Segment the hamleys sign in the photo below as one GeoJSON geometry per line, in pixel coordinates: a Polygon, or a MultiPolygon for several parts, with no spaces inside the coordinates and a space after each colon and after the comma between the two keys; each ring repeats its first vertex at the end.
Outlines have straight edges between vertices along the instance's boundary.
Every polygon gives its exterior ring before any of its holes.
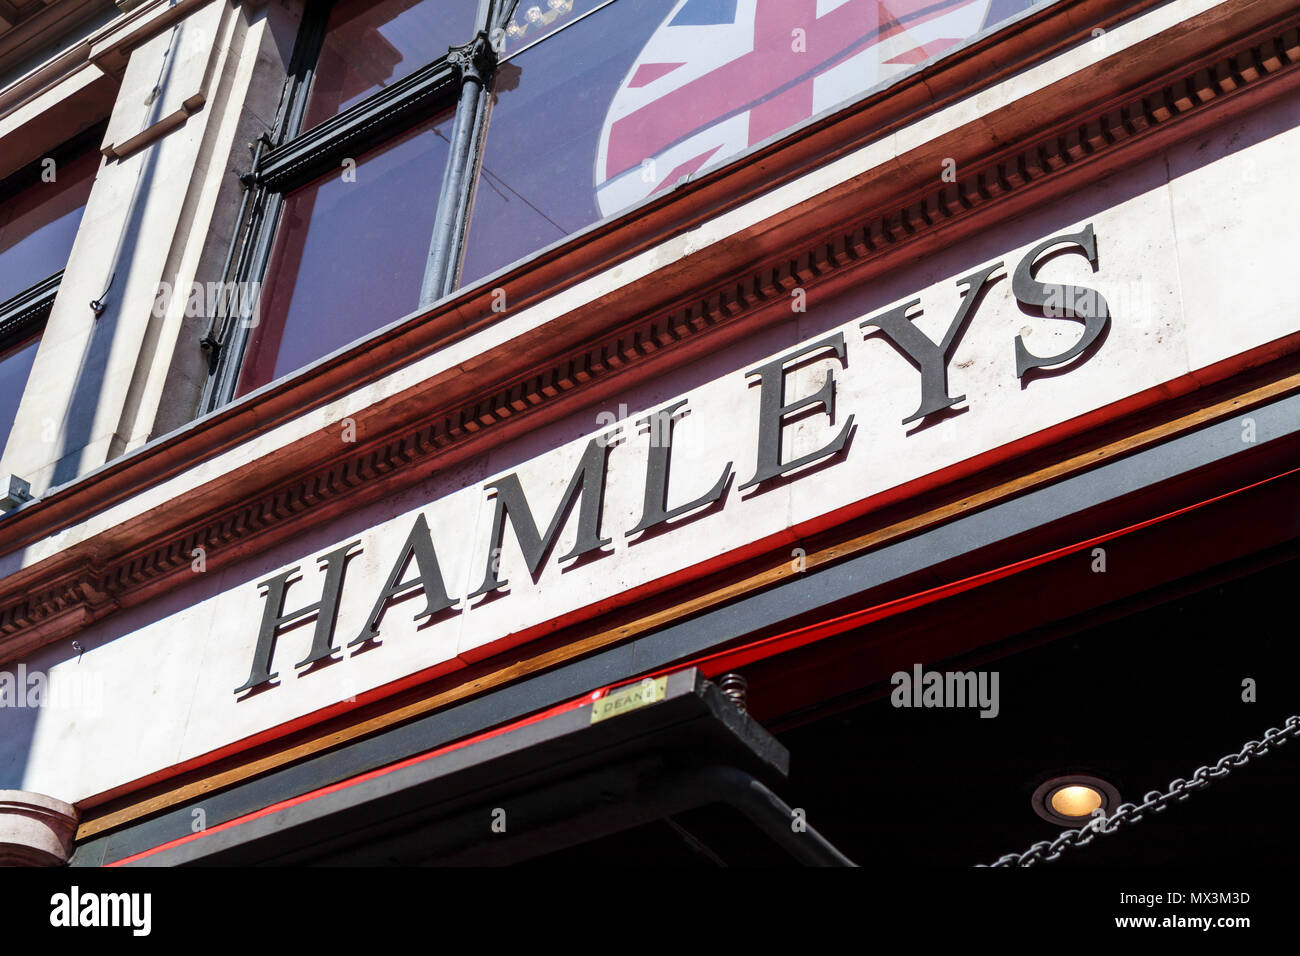
{"type": "Polygon", "coordinates": [[[1098,272],[1098,238],[1091,224],[1043,239],[1012,261],[995,260],[956,278],[959,304],[936,337],[917,326],[927,307],[919,296],[852,321],[720,381],[754,426],[737,439],[735,421],[723,419],[696,426],[693,434],[707,436],[704,448],[680,448],[678,425],[692,409],[693,395],[680,397],[632,423],[616,424],[587,439],[575,466],[559,476],[563,491],[554,509],[540,515],[518,470],[480,485],[476,539],[443,527],[421,510],[408,520],[404,536],[358,537],[315,557],[320,579],[310,593],[300,564],[259,582],[261,612],[251,666],[235,693],[244,696],[278,684],[277,644],[284,633],[311,624],[312,639],[306,656],[291,663],[304,677],[327,663],[377,647],[396,614],[408,615],[423,630],[499,597],[512,601],[511,575],[528,574],[536,585],[550,565],[608,560],[616,534],[626,541],[654,537],[662,547],[686,547],[696,522],[739,499],[738,514],[761,508],[765,489],[794,482],[801,495],[818,496],[818,484],[847,458],[860,417],[873,414],[872,403],[844,408],[837,376],[871,340],[882,340],[915,370],[909,387],[916,406],[895,426],[900,429],[930,422],[939,428],[962,429],[981,426],[945,416],[967,398],[949,385],[953,358],[990,297],[999,294],[1025,312],[1065,321],[1078,331],[1071,345],[1045,355],[1032,349],[1022,333],[1005,338],[1006,367],[1015,371],[1011,384],[1026,391],[1038,375],[1070,371],[1088,362],[1103,344],[1112,320],[1106,299],[1093,288],[1041,281],[1037,273],[1049,259],[1073,258],[1083,272],[1098,272]],[[376,549],[392,556],[385,581],[363,594],[348,586],[348,564],[362,552],[376,549]],[[636,518],[618,529],[606,526],[606,494],[613,482],[636,488],[636,518]],[[617,472],[611,454],[616,447],[643,434],[646,452],[635,475],[617,472]],[[356,631],[339,633],[340,609],[350,604],[369,609],[356,631]],[[468,585],[454,592],[443,569],[449,555],[469,572],[468,585]],[[713,464],[680,475],[673,464],[687,450],[695,461],[717,450],[713,464]],[[816,442],[791,450],[790,430],[817,425],[816,442]],[[813,361],[827,367],[817,383],[795,374],[813,361]],[[508,545],[516,559],[510,571],[502,559],[508,545]],[[736,456],[737,440],[748,449],[746,459],[736,456]],[[570,544],[556,557],[563,536],[570,544]]]}

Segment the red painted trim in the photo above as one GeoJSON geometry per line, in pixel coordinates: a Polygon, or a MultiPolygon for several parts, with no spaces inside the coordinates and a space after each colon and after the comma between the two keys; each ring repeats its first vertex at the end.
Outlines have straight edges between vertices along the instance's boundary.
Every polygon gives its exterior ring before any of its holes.
{"type": "Polygon", "coordinates": [[[656,676],[688,666],[698,667],[706,676],[715,676],[755,662],[973,589],[1168,521],[1277,481],[1300,474],[1297,468],[1145,521],[953,582],[826,621],[698,658],[641,677],[656,676]]]}
{"type": "Polygon", "coordinates": [[[604,687],[588,693],[581,697],[555,706],[485,732],[403,760],[276,803],[199,832],[179,838],[105,865],[107,867],[120,867],[153,855],[244,824],[271,814],[388,774],[471,745],[578,708],[605,695],[611,687],[604,687]]]}

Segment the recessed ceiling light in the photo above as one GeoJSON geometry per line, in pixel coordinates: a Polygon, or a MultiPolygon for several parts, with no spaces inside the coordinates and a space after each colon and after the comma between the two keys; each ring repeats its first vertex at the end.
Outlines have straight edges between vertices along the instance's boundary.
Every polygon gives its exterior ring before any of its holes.
{"type": "Polygon", "coordinates": [[[1051,778],[1040,785],[1034,792],[1032,803],[1035,813],[1049,822],[1066,827],[1081,827],[1092,818],[1094,811],[1100,809],[1108,815],[1120,805],[1119,793],[1114,786],[1094,776],[1079,774],[1070,774],[1051,778]]]}

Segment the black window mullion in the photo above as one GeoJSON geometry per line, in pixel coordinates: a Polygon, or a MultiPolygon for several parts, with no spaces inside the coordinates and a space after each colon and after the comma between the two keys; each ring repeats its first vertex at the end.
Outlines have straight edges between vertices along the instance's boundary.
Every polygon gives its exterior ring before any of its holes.
{"type": "Polygon", "coordinates": [[[289,191],[340,165],[343,159],[350,158],[431,116],[447,99],[459,82],[458,72],[446,57],[427,66],[334,117],[268,151],[256,174],[258,184],[283,192],[289,191]]]}
{"type": "Polygon", "coordinates": [[[42,329],[52,309],[63,275],[63,269],[46,279],[0,303],[0,353],[6,352],[12,346],[28,339],[36,332],[42,329]]]}
{"type": "Polygon", "coordinates": [[[291,58],[285,87],[273,134],[273,144],[279,145],[297,135],[301,129],[312,84],[325,39],[328,19],[335,2],[331,1],[308,5],[291,58]]]}
{"type": "MultiPolygon", "coordinates": [[[[279,216],[282,196],[256,180],[269,145],[272,149],[299,133],[333,2],[307,5],[290,60],[274,129],[255,145],[251,171],[242,178],[246,193],[240,207],[247,207],[247,214],[237,222],[221,280],[224,288],[244,289],[252,279],[262,279],[279,216]]],[[[199,345],[208,356],[209,372],[200,401],[200,415],[229,403],[234,397],[252,328],[247,314],[230,314],[232,305],[245,305],[249,296],[237,294],[231,299],[223,295],[199,345]]]]}
{"type": "Polygon", "coordinates": [[[449,59],[458,72],[460,79],[460,96],[452,132],[449,158],[431,240],[419,305],[422,309],[451,292],[455,286],[468,208],[486,104],[488,97],[487,82],[496,61],[486,30],[482,31],[469,43],[453,51],[449,59]]]}
{"type": "MultiPolygon", "coordinates": [[[[232,297],[222,296],[219,303],[222,309],[220,316],[221,335],[208,343],[210,369],[200,410],[205,413],[230,402],[235,395],[248,344],[254,325],[250,316],[242,307],[248,304],[250,296],[237,292],[232,297]]],[[[256,193],[233,279],[223,279],[223,288],[245,289],[255,276],[258,282],[265,273],[283,201],[282,195],[254,185],[256,193]]]]}
{"type": "Polygon", "coordinates": [[[430,249],[420,303],[422,309],[455,290],[458,283],[491,102],[491,86],[506,25],[520,0],[482,0],[480,11],[482,29],[472,42],[452,52],[450,59],[461,72],[463,85],[446,180],[430,249]]]}

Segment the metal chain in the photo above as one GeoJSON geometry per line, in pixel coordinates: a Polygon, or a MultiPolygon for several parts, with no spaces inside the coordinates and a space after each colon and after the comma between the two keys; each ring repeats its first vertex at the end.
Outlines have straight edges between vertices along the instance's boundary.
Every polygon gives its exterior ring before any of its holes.
{"type": "Polygon", "coordinates": [[[1023,853],[1010,853],[999,858],[991,867],[1029,866],[1042,862],[1053,862],[1068,848],[1087,845],[1100,835],[1112,833],[1124,826],[1139,822],[1146,814],[1162,812],[1171,803],[1185,801],[1192,791],[1202,790],[1215,781],[1223,778],[1292,738],[1300,736],[1300,714],[1287,718],[1283,729],[1269,728],[1260,741],[1250,740],[1236,753],[1223,756],[1212,766],[1201,766],[1187,779],[1174,779],[1165,792],[1151,791],[1145,795],[1141,804],[1124,803],[1109,817],[1099,811],[1082,827],[1065,831],[1054,840],[1035,843],[1023,853]]]}

